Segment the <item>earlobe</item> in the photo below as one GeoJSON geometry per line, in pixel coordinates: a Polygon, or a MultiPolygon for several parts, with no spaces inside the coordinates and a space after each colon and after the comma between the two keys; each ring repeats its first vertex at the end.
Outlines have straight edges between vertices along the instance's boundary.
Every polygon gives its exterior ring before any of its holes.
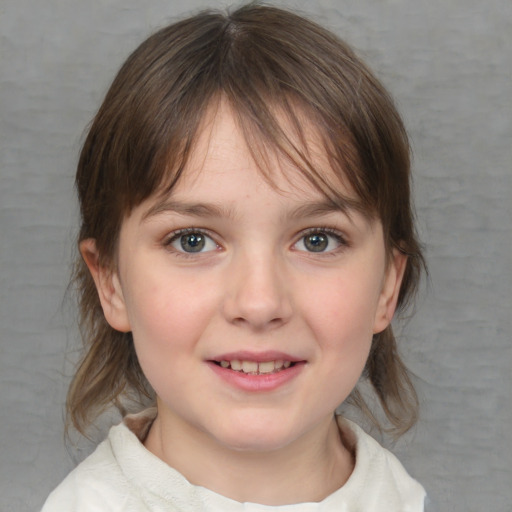
{"type": "Polygon", "coordinates": [[[115,329],[122,332],[128,332],[131,330],[127,314],[123,293],[117,273],[100,265],[98,252],[95,239],[87,239],[80,242],[79,248],[82,256],[94,280],[105,317],[110,326],[115,329]]]}
{"type": "Polygon", "coordinates": [[[376,334],[383,331],[391,323],[396,307],[407,262],[407,256],[396,249],[394,249],[388,265],[378,303],[375,319],[373,333],[376,334]]]}

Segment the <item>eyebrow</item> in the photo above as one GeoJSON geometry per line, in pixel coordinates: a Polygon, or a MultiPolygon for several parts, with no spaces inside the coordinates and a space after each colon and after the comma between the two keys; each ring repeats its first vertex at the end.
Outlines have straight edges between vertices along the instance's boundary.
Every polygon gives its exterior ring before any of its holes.
{"type": "MultiPolygon", "coordinates": [[[[214,217],[221,218],[234,218],[235,214],[233,209],[224,207],[213,203],[192,203],[168,200],[159,202],[150,208],[143,216],[143,221],[160,214],[169,212],[181,215],[202,218],[214,217]]],[[[367,216],[359,201],[347,198],[337,198],[335,199],[326,199],[322,201],[313,201],[302,204],[286,213],[285,218],[296,219],[328,215],[339,211],[351,219],[351,213],[358,212],[367,216]]]]}
{"type": "Polygon", "coordinates": [[[286,217],[297,218],[303,218],[327,215],[333,213],[340,212],[347,216],[350,220],[352,212],[358,212],[366,215],[359,201],[348,198],[339,197],[335,199],[327,199],[323,201],[318,201],[308,202],[299,206],[290,212],[286,217]]]}
{"type": "Polygon", "coordinates": [[[178,201],[163,201],[156,204],[147,211],[143,216],[143,220],[145,220],[156,215],[169,212],[183,215],[203,218],[210,217],[233,217],[234,215],[232,209],[227,209],[212,203],[189,203],[178,201]]]}

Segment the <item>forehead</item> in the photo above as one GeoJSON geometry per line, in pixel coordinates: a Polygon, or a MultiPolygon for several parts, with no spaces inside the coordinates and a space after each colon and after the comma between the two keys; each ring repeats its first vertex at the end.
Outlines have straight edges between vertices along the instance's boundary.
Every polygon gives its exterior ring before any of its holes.
{"type": "Polygon", "coordinates": [[[302,151],[307,152],[307,161],[311,168],[321,170],[324,181],[330,181],[330,188],[336,187],[336,194],[326,194],[295,162],[277,149],[260,144],[252,145],[240,124],[236,114],[227,104],[218,104],[204,119],[179,180],[171,190],[164,191],[146,203],[147,207],[143,217],[148,218],[161,212],[170,211],[177,213],[202,217],[236,217],[243,211],[261,212],[262,215],[271,209],[277,217],[307,217],[342,211],[351,217],[354,212],[362,213],[369,220],[358,200],[339,178],[331,167],[318,135],[312,126],[307,126],[304,132],[308,134],[308,144],[302,151]]]}
{"type": "MultiPolygon", "coordinates": [[[[192,192],[196,194],[212,192],[216,185],[229,189],[236,185],[235,180],[229,181],[234,177],[246,177],[249,169],[257,169],[263,182],[284,196],[294,197],[299,200],[306,196],[337,204],[344,203],[355,209],[365,210],[351,187],[342,169],[334,169],[325,138],[316,124],[312,122],[303,109],[297,108],[291,115],[278,108],[274,109],[274,115],[278,130],[273,138],[255,122],[234,109],[226,99],[222,97],[210,104],[197,131],[181,175],[171,192],[174,197],[192,192]]],[[[169,195],[169,189],[162,191],[161,198],[169,195]]]]}

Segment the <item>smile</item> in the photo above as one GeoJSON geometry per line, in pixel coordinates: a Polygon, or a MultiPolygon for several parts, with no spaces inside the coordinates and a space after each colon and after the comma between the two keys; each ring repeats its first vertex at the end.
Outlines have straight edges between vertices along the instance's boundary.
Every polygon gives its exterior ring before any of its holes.
{"type": "Polygon", "coordinates": [[[307,365],[307,361],[298,357],[278,351],[270,351],[257,353],[250,351],[238,351],[224,354],[207,360],[208,365],[218,377],[230,386],[243,392],[256,393],[273,391],[292,382],[302,374],[307,365]]]}
{"type": "Polygon", "coordinates": [[[291,367],[294,363],[287,361],[280,360],[260,362],[245,360],[237,360],[236,359],[229,361],[225,360],[215,363],[223,368],[230,369],[234,371],[251,375],[259,375],[276,373],[291,367]]]}

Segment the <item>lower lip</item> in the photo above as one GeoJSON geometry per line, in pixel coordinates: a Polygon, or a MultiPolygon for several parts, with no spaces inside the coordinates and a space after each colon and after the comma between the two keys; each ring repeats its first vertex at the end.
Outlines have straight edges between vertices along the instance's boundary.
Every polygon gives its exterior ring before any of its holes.
{"type": "Polygon", "coordinates": [[[245,391],[252,392],[265,392],[272,391],[286,384],[298,376],[302,371],[305,365],[303,362],[299,362],[288,368],[279,371],[275,373],[263,374],[246,374],[242,372],[232,370],[228,368],[224,368],[212,362],[207,362],[211,369],[222,379],[232,386],[245,391]]]}

